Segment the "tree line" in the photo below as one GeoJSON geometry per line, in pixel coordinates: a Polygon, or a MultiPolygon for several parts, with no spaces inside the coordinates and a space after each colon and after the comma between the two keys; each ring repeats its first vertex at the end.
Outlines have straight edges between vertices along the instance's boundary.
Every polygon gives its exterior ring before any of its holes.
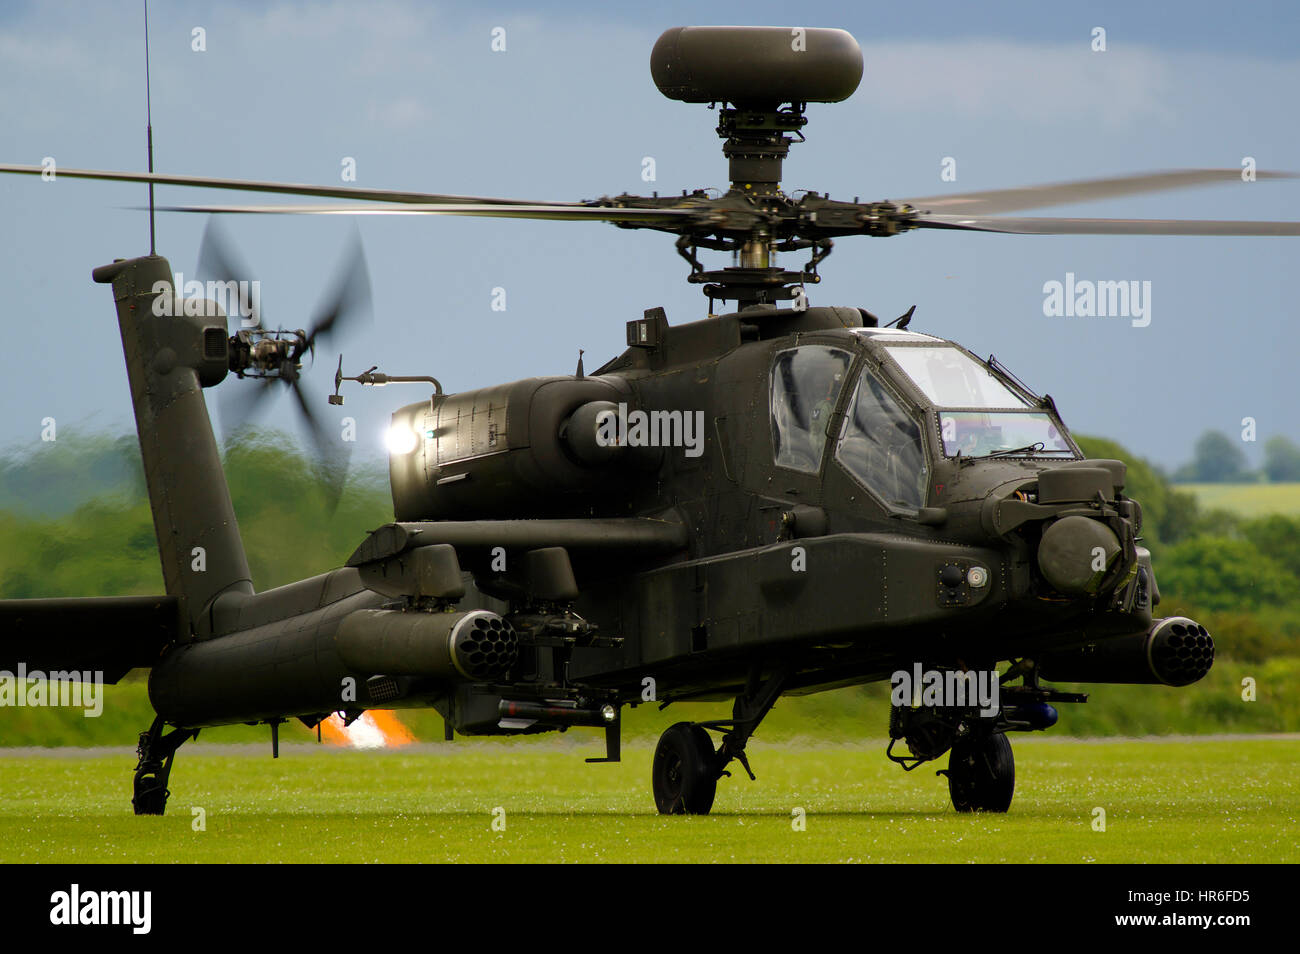
{"type": "Polygon", "coordinates": [[[1249,468],[1247,459],[1238,442],[1221,432],[1211,430],[1204,433],[1195,444],[1192,459],[1174,472],[1172,479],[1180,483],[1207,483],[1300,482],[1300,446],[1281,434],[1272,437],[1263,445],[1264,459],[1262,468],[1255,472],[1249,468]]]}

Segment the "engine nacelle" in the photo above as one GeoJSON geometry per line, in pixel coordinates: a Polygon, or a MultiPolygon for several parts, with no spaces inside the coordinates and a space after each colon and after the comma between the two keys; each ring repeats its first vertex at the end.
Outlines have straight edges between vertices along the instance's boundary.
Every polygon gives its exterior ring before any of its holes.
{"type": "Polygon", "coordinates": [[[616,452],[606,459],[579,455],[565,435],[570,418],[583,405],[628,402],[630,390],[623,379],[613,376],[533,378],[405,406],[393,414],[390,436],[390,480],[397,521],[591,515],[593,502],[618,489],[621,482],[612,479],[626,465],[616,452]]]}

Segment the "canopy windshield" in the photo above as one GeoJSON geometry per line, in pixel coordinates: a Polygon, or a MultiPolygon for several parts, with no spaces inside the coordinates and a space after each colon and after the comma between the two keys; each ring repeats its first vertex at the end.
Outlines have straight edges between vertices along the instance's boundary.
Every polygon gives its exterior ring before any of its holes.
{"type": "Polygon", "coordinates": [[[960,408],[1025,408],[1030,406],[1026,400],[1010,388],[986,367],[952,345],[890,345],[886,350],[929,400],[939,407],[960,408]]]}
{"type": "Polygon", "coordinates": [[[948,456],[980,456],[1016,451],[1028,456],[1048,455],[1074,457],[1075,452],[1050,414],[1039,412],[998,412],[940,411],[940,421],[944,452],[948,456]]]}

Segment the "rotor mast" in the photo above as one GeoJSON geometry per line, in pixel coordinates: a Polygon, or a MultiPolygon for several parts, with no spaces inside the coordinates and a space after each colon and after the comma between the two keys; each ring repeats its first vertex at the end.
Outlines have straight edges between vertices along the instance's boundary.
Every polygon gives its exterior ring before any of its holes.
{"type": "Polygon", "coordinates": [[[773,196],[781,194],[780,185],[783,164],[793,140],[785,133],[797,131],[808,122],[803,114],[806,104],[799,102],[784,110],[778,103],[738,107],[722,106],[717,134],[724,139],[723,152],[729,163],[730,192],[750,196],[773,196]]]}
{"type": "MultiPolygon", "coordinates": [[[[780,186],[783,164],[793,139],[785,134],[798,131],[808,121],[803,114],[805,104],[797,103],[785,110],[777,103],[742,107],[722,106],[717,134],[724,139],[723,153],[729,162],[730,194],[758,199],[784,199],[780,186]]],[[[738,269],[766,270],[775,266],[774,240],[768,228],[758,227],[736,248],[738,269]]]]}

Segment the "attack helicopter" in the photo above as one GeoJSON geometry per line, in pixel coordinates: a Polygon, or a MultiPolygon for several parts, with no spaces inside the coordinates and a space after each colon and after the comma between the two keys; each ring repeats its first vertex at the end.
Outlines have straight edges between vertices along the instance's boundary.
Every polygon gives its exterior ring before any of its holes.
{"type": "MultiPolygon", "coordinates": [[[[1238,179],[1240,170],[1188,170],[983,192],[863,203],[783,190],[782,163],[803,133],[808,103],[840,103],[857,89],[864,67],[858,42],[842,29],[682,26],[663,33],[650,54],[653,82],[670,99],[715,108],[731,185],[723,194],[619,195],[569,203],[77,169],[60,176],[313,197],[327,204],[162,206],[161,210],[213,214],[429,214],[601,222],[668,233],[708,301],[708,317],[674,325],[654,306],[627,324],[627,350],[596,368],[446,394],[434,377],[336,372],[331,405],[343,403],[342,384],[425,383],[432,394],[393,412],[389,463],[394,519],[362,540],[342,568],[289,585],[255,593],[203,392],[286,385],[298,391],[300,363],[340,313],[329,308],[310,331],[235,331],[215,302],[183,308],[167,260],[153,253],[93,270],[115,301],[167,593],[154,597],[0,601],[2,659],[42,669],[101,670],[109,683],[146,666],[156,719],[141,736],[132,803],[138,815],[164,812],[175,752],[206,726],[320,721],[337,712],[350,722],[367,709],[435,708],[453,735],[519,735],[586,727],[604,731],[605,761],[620,760],[623,708],[730,699],[730,719],[676,722],[659,739],[650,770],[654,802],[662,814],[707,814],[733,761],[752,778],[747,745],[780,697],[916,675],[890,708],[887,755],[908,771],[949,755],[945,776],[957,811],[1008,811],[1015,786],[1009,732],[1049,729],[1060,705],[1087,700],[1050,682],[1192,685],[1211,669],[1215,644],[1204,626],[1188,618],[1153,616],[1161,597],[1123,461],[1086,459],[1050,396],[1037,394],[999,363],[912,327],[912,311],[887,324],[863,307],[812,306],[806,294],[838,238],[895,236],[918,229],[1024,234],[1300,235],[1300,223],[1015,217],[1006,213],[1238,179]],[[701,251],[732,252],[734,265],[706,269],[701,251]],[[775,264],[787,252],[809,255],[795,270],[775,264]],[[953,700],[929,689],[972,687],[953,700]]],[[[0,172],[40,174],[41,167],[3,165],[0,172]]]]}

